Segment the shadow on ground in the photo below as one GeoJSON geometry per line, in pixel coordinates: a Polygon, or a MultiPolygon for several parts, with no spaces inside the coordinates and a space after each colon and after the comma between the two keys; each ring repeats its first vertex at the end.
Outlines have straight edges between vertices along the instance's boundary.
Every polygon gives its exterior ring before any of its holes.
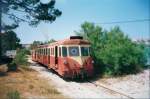
{"type": "Polygon", "coordinates": [[[0,72],[0,77],[7,76],[7,73],[4,73],[0,72]]]}

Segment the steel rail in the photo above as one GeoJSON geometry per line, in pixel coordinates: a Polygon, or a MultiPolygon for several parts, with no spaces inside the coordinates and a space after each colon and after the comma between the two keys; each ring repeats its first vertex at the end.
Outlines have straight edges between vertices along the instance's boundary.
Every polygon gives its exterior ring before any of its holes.
{"type": "Polygon", "coordinates": [[[136,98],[130,97],[130,96],[123,93],[117,91],[109,88],[103,85],[97,84],[93,82],[89,81],[88,82],[96,86],[97,88],[97,86],[100,87],[104,88],[111,91],[119,94],[131,99],[135,99],[136,98]]]}

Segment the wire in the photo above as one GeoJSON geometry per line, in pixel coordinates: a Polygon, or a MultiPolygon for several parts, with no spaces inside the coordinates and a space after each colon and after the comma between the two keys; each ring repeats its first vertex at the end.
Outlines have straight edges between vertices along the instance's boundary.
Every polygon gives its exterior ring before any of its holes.
{"type": "Polygon", "coordinates": [[[116,21],[112,22],[108,22],[96,23],[92,23],[95,24],[109,24],[122,23],[126,23],[139,22],[150,21],[150,19],[136,19],[138,20],[134,20],[122,21],[118,21],[114,22],[116,21]]]}

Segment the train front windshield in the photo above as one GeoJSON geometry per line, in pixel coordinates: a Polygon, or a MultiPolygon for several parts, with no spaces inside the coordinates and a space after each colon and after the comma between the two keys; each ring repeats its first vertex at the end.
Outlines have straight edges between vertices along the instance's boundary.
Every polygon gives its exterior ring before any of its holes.
{"type": "Polygon", "coordinates": [[[81,47],[83,46],[80,47],[82,49],[78,49],[80,48],[78,47],[76,46],[72,46],[74,47],[70,47],[68,48],[69,52],[69,56],[84,56],[89,56],[89,47],[81,47]],[[80,50],[81,50],[80,53],[81,51],[81,55],[80,55],[79,50],[80,50]]]}
{"type": "Polygon", "coordinates": [[[85,47],[81,46],[82,47],[76,46],[72,46],[70,47],[66,48],[68,47],[62,47],[62,55],[63,57],[72,56],[70,57],[78,56],[89,56],[89,47],[85,47]],[[70,55],[67,55],[67,48],[68,50],[68,54],[70,55]],[[81,55],[80,54],[81,51],[81,55]]]}
{"type": "Polygon", "coordinates": [[[69,47],[69,55],[72,56],[79,56],[79,47],[69,47]]]}

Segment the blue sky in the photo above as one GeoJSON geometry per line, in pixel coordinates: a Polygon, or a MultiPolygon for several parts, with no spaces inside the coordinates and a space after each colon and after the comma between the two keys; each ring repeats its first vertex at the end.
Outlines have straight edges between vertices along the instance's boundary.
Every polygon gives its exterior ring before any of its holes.
{"type": "MultiPolygon", "coordinates": [[[[140,19],[146,19],[150,18],[150,0],[56,0],[56,5],[54,6],[62,11],[62,16],[56,19],[56,21],[51,24],[49,23],[43,23],[39,24],[36,28],[31,27],[26,23],[21,23],[19,28],[15,30],[18,36],[21,40],[21,43],[31,43],[35,40],[45,41],[52,38],[57,40],[61,40],[62,39],[67,38],[71,35],[74,35],[74,31],[80,30],[80,25],[85,21],[97,23],[109,22],[120,21],[124,21],[140,19]]],[[[127,23],[117,24],[96,24],[99,25],[104,29],[110,30],[112,27],[117,26],[115,25],[120,26],[121,30],[132,39],[139,39],[143,38],[145,39],[149,38],[150,32],[149,26],[150,26],[148,21],[144,22],[127,23]]]]}

